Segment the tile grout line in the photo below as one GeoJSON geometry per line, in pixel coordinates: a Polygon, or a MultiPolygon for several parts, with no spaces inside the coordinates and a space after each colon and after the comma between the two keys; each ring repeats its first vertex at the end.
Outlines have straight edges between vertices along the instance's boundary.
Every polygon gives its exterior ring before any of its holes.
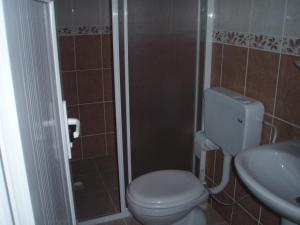
{"type": "MultiPolygon", "coordinates": [[[[104,67],[103,52],[103,37],[101,34],[100,38],[101,36],[101,62],[102,70],[101,68],[102,84],[102,99],[104,103],[105,100],[105,91],[104,78],[103,65],[104,67]]],[[[107,128],[106,113],[106,104],[103,104],[104,114],[104,124],[105,138],[104,136],[105,140],[105,150],[107,156],[108,154],[108,145],[107,141],[108,143],[106,132],[107,132],[107,128]]]]}
{"type": "Polygon", "coordinates": [[[294,127],[295,128],[300,129],[300,125],[298,125],[288,121],[276,116],[273,116],[274,119],[280,120],[280,121],[285,123],[289,125],[294,127]]]}
{"type": "Polygon", "coordinates": [[[82,106],[89,105],[98,104],[113,103],[113,101],[102,101],[104,102],[100,101],[95,101],[97,102],[89,102],[85,103],[75,104],[67,105],[67,107],[71,107],[82,106]]]}
{"type": "Polygon", "coordinates": [[[261,224],[261,220],[262,210],[262,205],[260,205],[259,211],[258,224],[259,225],[261,224]]]}
{"type": "Polygon", "coordinates": [[[96,165],[96,169],[98,173],[97,174],[99,178],[100,179],[105,191],[109,198],[110,202],[113,207],[116,212],[117,210],[113,201],[113,199],[110,194],[104,181],[104,179],[102,175],[101,176],[101,172],[98,167],[95,161],[94,160],[93,158],[93,163],[95,167],[96,165]]]}
{"type": "Polygon", "coordinates": [[[87,69],[80,69],[76,70],[78,69],[74,70],[62,70],[61,72],[69,73],[73,72],[77,72],[75,71],[80,72],[90,71],[94,71],[103,70],[101,69],[106,70],[111,70],[114,68],[110,68],[109,67],[105,68],[101,68],[87,69]]]}
{"type": "MultiPolygon", "coordinates": [[[[279,80],[281,67],[282,53],[283,47],[283,43],[282,41],[280,48],[279,58],[277,70],[277,76],[275,90],[274,102],[273,107],[273,111],[272,113],[273,117],[275,116],[276,112],[277,99],[278,91],[279,80]]],[[[286,22],[287,8],[287,4],[288,0],[285,0],[284,12],[283,19],[283,23],[281,32],[281,38],[282,40],[284,35],[286,22]]],[[[272,120],[272,123],[274,123],[274,117],[272,120]]]]}
{"type": "Polygon", "coordinates": [[[237,203],[238,206],[252,219],[257,222],[258,222],[258,219],[260,218],[255,218],[255,216],[250,213],[244,206],[239,203],[237,203]]]}
{"type": "MultiPolygon", "coordinates": [[[[277,99],[278,91],[279,80],[281,67],[282,57],[283,46],[283,42],[282,41],[280,49],[278,65],[277,70],[277,76],[275,90],[274,97],[274,101],[272,115],[272,124],[274,124],[275,120],[274,120],[276,112],[277,99]]],[[[282,40],[284,35],[286,22],[287,8],[287,4],[288,0],[285,0],[285,4],[284,13],[283,22],[281,38],[282,40]]],[[[271,130],[270,135],[270,141],[273,134],[273,130],[271,130]]]]}
{"type": "MultiPolygon", "coordinates": [[[[250,50],[250,38],[248,40],[247,47],[246,66],[245,70],[244,85],[244,96],[246,96],[247,83],[248,75],[249,60],[250,50]]],[[[248,30],[247,35],[250,37],[250,35],[252,27],[252,21],[254,13],[254,1],[252,0],[251,1],[249,20],[248,26],[249,26],[248,30]]]]}
{"type": "Polygon", "coordinates": [[[91,137],[103,135],[110,134],[116,134],[113,132],[104,132],[100,133],[96,133],[84,135],[82,135],[82,138],[91,137]]]}
{"type": "MultiPolygon", "coordinates": [[[[78,86],[79,88],[78,81],[77,65],[76,48],[76,40],[74,35],[73,38],[73,43],[74,57],[75,65],[74,65],[76,80],[76,89],[77,105],[78,103],[77,108],[78,116],[79,121],[81,121],[80,111],[79,100],[79,93],[78,86]]],[[[81,155],[81,159],[82,161],[84,157],[83,150],[83,146],[82,137],[80,134],[80,143],[81,155]]]]}

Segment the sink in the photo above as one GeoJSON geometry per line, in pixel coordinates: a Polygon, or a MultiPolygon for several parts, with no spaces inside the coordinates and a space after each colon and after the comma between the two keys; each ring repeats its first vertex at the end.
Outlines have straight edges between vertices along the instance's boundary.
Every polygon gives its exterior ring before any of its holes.
{"type": "Polygon", "coordinates": [[[240,152],[235,158],[235,165],[239,176],[253,194],[266,205],[282,216],[281,224],[284,225],[300,224],[300,140],[267,145],[263,145],[255,148],[240,152]]]}

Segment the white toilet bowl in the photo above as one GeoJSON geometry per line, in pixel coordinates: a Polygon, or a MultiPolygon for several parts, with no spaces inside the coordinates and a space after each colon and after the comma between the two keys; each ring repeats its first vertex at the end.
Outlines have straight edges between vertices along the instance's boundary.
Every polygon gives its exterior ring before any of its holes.
{"type": "Polygon", "coordinates": [[[146,174],[136,179],[129,185],[126,196],[129,209],[136,218],[145,225],[206,225],[205,215],[199,207],[198,208],[199,203],[205,202],[208,198],[208,194],[200,180],[195,177],[191,172],[178,170],[164,170],[162,171],[158,171],[146,174]]]}

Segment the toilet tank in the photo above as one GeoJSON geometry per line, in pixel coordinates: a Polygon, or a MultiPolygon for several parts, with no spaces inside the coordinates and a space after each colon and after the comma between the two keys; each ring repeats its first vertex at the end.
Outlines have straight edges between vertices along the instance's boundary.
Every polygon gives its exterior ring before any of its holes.
{"type": "Polygon", "coordinates": [[[239,152],[245,149],[260,145],[262,126],[264,111],[264,107],[262,103],[256,100],[239,94],[233,91],[223,88],[211,88],[204,91],[204,133],[209,139],[219,146],[226,152],[234,156],[239,152]]]}

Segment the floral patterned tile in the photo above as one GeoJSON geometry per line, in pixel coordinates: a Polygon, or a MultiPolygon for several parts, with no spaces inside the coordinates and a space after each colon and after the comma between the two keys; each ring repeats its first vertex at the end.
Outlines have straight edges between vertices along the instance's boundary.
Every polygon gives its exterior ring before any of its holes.
{"type": "Polygon", "coordinates": [[[281,37],[272,36],[257,34],[251,34],[250,37],[250,47],[252,48],[256,48],[270,51],[279,53],[281,49],[282,42],[281,37]]]}
{"type": "Polygon", "coordinates": [[[237,32],[226,32],[224,38],[224,42],[228,44],[231,44],[239,46],[243,46],[247,47],[249,44],[249,34],[237,32]]]}
{"type": "Polygon", "coordinates": [[[246,47],[279,53],[284,53],[284,54],[300,56],[300,38],[286,37],[282,38],[278,36],[273,36],[261,34],[251,34],[239,32],[225,31],[213,31],[213,42],[218,43],[228,44],[241,47],[246,47]]]}
{"type": "Polygon", "coordinates": [[[284,38],[283,41],[283,48],[282,52],[286,54],[290,54],[300,56],[300,38],[284,38]]]}
{"type": "Polygon", "coordinates": [[[78,26],[76,27],[59,27],[57,32],[59,36],[63,36],[80,35],[85,35],[104,34],[111,34],[111,27],[109,26],[78,26]]]}

